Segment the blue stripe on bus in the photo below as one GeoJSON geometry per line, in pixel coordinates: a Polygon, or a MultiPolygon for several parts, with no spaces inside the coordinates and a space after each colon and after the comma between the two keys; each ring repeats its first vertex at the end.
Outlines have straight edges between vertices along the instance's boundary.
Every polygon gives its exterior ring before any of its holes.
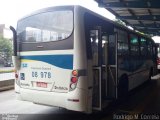
{"type": "Polygon", "coordinates": [[[68,69],[73,69],[73,55],[36,55],[34,56],[22,56],[19,58],[24,59],[33,60],[42,61],[53,65],[61,68],[68,69]]]}

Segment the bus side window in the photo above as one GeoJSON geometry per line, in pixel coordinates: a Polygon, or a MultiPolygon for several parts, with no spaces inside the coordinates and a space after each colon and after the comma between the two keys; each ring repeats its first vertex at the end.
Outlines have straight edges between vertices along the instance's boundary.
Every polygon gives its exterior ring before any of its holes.
{"type": "Polygon", "coordinates": [[[91,52],[93,60],[93,65],[96,66],[98,66],[98,30],[91,30],[90,33],[91,47],[92,51],[91,49],[92,53],[91,52]]]}
{"type": "Polygon", "coordinates": [[[103,51],[102,58],[102,64],[107,65],[108,63],[108,58],[107,60],[108,56],[108,36],[107,35],[103,35],[102,38],[102,53],[103,51]]]}
{"type": "Polygon", "coordinates": [[[130,71],[128,70],[130,70],[129,59],[129,51],[128,40],[128,36],[127,32],[126,32],[122,30],[117,30],[118,34],[118,65],[119,69],[124,70],[130,71]]]}
{"type": "Polygon", "coordinates": [[[143,62],[143,59],[147,58],[148,49],[147,48],[147,43],[146,39],[142,38],[140,38],[140,43],[141,57],[143,62]]]}
{"type": "Polygon", "coordinates": [[[152,42],[148,40],[148,58],[151,59],[152,57],[153,52],[152,49],[152,42]]]}
{"type": "Polygon", "coordinates": [[[140,65],[141,67],[140,55],[139,44],[139,40],[137,35],[133,34],[129,34],[129,36],[130,40],[129,38],[130,44],[130,64],[131,70],[132,72],[136,71],[139,67],[140,65]]]}

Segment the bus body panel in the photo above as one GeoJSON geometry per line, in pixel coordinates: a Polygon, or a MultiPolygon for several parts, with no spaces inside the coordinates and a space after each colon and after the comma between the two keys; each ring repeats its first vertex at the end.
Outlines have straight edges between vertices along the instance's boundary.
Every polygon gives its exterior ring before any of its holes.
{"type": "MultiPolygon", "coordinates": [[[[40,104],[48,105],[66,108],[66,109],[84,112],[87,112],[88,89],[87,72],[87,61],[86,54],[85,37],[84,28],[83,17],[83,13],[81,7],[76,6],[78,7],[74,7],[74,30],[73,32],[70,39],[74,39],[73,44],[73,49],[59,50],[32,51],[25,51],[19,52],[21,63],[21,67],[19,71],[17,71],[17,72],[19,76],[20,83],[19,91],[17,88],[18,97],[19,99],[29,101],[40,104]],[[83,72],[83,74],[79,74],[78,81],[74,90],[70,90],[70,85],[71,81],[72,73],[73,70],[77,70],[83,72]],[[72,36],[76,36],[75,38],[73,37],[72,36]]],[[[40,43],[38,43],[39,47],[40,43]]]]}
{"type": "Polygon", "coordinates": [[[81,112],[85,112],[86,110],[86,100],[85,95],[86,97],[86,93],[85,91],[81,89],[77,89],[74,91],[70,92],[66,94],[66,93],[51,92],[43,91],[34,90],[22,88],[20,90],[21,94],[17,94],[17,98],[20,100],[28,101],[33,102],[39,104],[50,106],[53,106],[65,108],[69,110],[79,111],[81,112]]]}
{"type": "Polygon", "coordinates": [[[32,55],[24,55],[26,54],[30,54],[30,52],[20,53],[21,63],[21,68],[19,72],[20,80],[20,85],[22,88],[26,88],[31,89],[48,91],[61,92],[68,92],[70,83],[72,69],[73,67],[73,50],[69,50],[71,51],[64,51],[69,54],[60,54],[60,52],[56,51],[51,51],[43,52],[43,54],[39,51],[35,53],[32,50],[32,55]],[[48,53],[52,53],[53,54],[48,54],[48,53]]]}
{"type": "Polygon", "coordinates": [[[153,67],[154,64],[152,60],[145,60],[142,64],[140,68],[139,68],[135,71],[134,72],[130,72],[120,69],[118,69],[118,77],[120,77],[124,74],[126,74],[128,76],[129,86],[129,91],[137,87],[143,83],[147,80],[148,80],[149,76],[150,68],[153,67]]]}
{"type": "Polygon", "coordinates": [[[88,75],[88,62],[86,50],[87,49],[86,40],[85,26],[84,19],[84,15],[86,12],[86,10],[80,6],[75,6],[74,9],[74,69],[79,69],[83,71],[83,75],[79,77],[77,85],[77,88],[83,89],[85,92],[85,96],[84,96],[86,100],[85,112],[87,113],[91,113],[92,109],[92,93],[90,92],[89,91],[88,87],[90,83],[88,82],[91,80],[88,75]]]}

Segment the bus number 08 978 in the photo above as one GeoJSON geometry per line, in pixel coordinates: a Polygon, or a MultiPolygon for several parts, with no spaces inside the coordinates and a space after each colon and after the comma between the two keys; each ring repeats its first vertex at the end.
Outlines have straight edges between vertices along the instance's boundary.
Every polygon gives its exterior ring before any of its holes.
{"type": "Polygon", "coordinates": [[[32,77],[37,78],[39,77],[44,78],[51,78],[51,72],[32,72],[32,77]]]}

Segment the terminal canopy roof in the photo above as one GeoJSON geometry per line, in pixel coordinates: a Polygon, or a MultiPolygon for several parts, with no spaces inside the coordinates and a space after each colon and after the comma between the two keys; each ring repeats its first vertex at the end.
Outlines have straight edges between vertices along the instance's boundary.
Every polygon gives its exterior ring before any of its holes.
{"type": "Polygon", "coordinates": [[[154,35],[160,35],[160,0],[94,0],[98,3],[99,7],[103,7],[110,11],[112,13],[119,19],[123,21],[128,25],[134,28],[134,29],[147,34],[154,35]]]}

